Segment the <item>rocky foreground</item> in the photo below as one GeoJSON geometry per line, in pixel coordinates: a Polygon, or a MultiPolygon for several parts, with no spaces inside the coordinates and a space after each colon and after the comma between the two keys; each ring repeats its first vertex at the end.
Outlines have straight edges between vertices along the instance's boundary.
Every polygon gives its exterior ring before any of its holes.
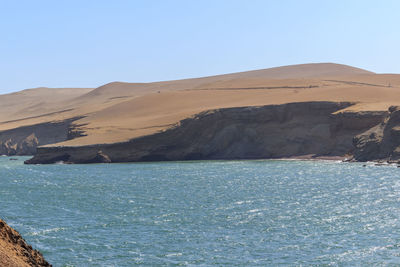
{"type": "Polygon", "coordinates": [[[39,251],[35,250],[22,238],[20,234],[9,226],[2,220],[0,218],[0,266],[5,267],[13,267],[36,266],[51,266],[43,257],[39,251]]]}
{"type": "MultiPolygon", "coordinates": [[[[189,160],[236,159],[258,159],[300,157],[307,155],[314,157],[350,157],[354,155],[354,160],[369,160],[392,156],[391,152],[380,154],[368,147],[373,143],[363,136],[371,136],[370,131],[385,132],[385,125],[392,123],[390,118],[398,111],[382,112],[337,112],[353,105],[348,102],[305,102],[255,107],[230,108],[207,111],[184,120],[167,130],[155,134],[133,139],[127,142],[111,144],[67,147],[39,147],[36,154],[33,158],[26,161],[27,164],[49,164],[58,162],[71,163],[100,163],[123,162],[189,160]],[[364,156],[364,150],[368,151],[368,157],[364,156]]],[[[376,133],[376,139],[382,136],[381,141],[390,138],[382,134],[376,133]]]]}

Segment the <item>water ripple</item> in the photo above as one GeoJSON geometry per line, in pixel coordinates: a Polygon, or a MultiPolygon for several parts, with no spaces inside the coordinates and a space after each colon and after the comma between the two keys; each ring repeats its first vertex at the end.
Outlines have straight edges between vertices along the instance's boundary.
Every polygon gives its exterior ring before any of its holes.
{"type": "Polygon", "coordinates": [[[24,166],[20,157],[18,161],[9,161],[7,157],[0,157],[0,189],[1,215],[35,247],[40,249],[48,260],[56,266],[127,266],[138,265],[217,266],[335,265],[358,266],[400,265],[400,182],[397,168],[323,161],[256,161],[170,162],[166,163],[24,166]]]}

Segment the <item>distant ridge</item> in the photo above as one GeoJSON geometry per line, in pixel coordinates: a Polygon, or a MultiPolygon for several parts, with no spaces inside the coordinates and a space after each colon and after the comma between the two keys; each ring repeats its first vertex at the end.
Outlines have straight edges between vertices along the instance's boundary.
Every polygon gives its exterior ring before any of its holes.
{"type": "Polygon", "coordinates": [[[248,79],[288,79],[311,78],[331,77],[352,76],[370,74],[375,74],[375,73],[362,69],[346,65],[333,63],[310,63],[306,64],[302,64],[283,66],[271,68],[225,74],[195,78],[145,83],[112,82],[99,87],[89,93],[86,97],[91,98],[100,95],[112,95],[118,93],[118,95],[128,95],[133,92],[137,93],[145,91],[145,92],[169,89],[192,89],[201,85],[229,80],[248,79]]]}
{"type": "Polygon", "coordinates": [[[308,78],[314,78],[328,76],[347,76],[369,74],[376,74],[373,72],[362,69],[342,64],[330,63],[309,63],[307,64],[301,64],[282,66],[264,69],[249,71],[235,73],[222,75],[217,76],[223,76],[231,78],[256,78],[279,79],[285,79],[308,78]]]}

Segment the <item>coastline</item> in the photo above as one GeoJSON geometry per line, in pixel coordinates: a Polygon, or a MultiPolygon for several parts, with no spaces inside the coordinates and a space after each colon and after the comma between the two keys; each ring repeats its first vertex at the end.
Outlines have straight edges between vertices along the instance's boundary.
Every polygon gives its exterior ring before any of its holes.
{"type": "Polygon", "coordinates": [[[52,146],[38,147],[36,155],[31,159],[27,160],[26,164],[50,164],[58,162],[71,163],[106,163],[129,162],[164,161],[231,159],[264,159],[287,158],[311,159],[315,158],[340,160],[351,155],[354,148],[353,141],[354,137],[370,129],[382,121],[388,112],[358,112],[336,113],[354,104],[347,102],[325,102],[304,102],[254,107],[229,108],[206,111],[181,121],[167,130],[119,143],[81,146],[52,146]]]}

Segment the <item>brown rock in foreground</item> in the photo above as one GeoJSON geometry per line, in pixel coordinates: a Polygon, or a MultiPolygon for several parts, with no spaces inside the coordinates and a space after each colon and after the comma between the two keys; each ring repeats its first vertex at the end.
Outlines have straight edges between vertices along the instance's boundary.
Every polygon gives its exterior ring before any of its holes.
{"type": "Polygon", "coordinates": [[[51,266],[43,257],[39,251],[35,250],[22,238],[20,234],[9,226],[2,220],[0,218],[0,266],[4,267],[8,267],[41,266],[51,266]]]}

